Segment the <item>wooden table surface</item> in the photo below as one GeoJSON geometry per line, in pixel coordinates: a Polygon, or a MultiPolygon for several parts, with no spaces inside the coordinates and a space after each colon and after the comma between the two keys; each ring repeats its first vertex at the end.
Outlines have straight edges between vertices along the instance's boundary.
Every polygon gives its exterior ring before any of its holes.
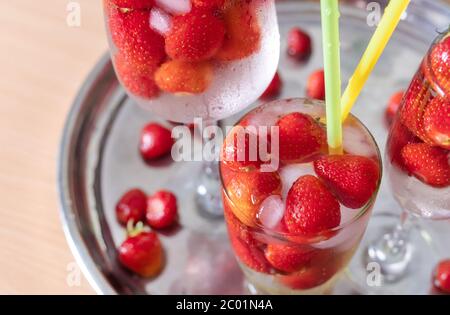
{"type": "Polygon", "coordinates": [[[94,292],[84,277],[78,282],[73,276],[78,274],[67,270],[74,267],[74,260],[64,237],[59,217],[56,184],[56,164],[59,141],[65,118],[76,92],[91,68],[107,48],[102,17],[101,0],[47,0],[43,2],[34,0],[0,0],[1,41],[0,58],[0,255],[0,294],[90,294],[94,292]],[[67,5],[72,2],[79,4],[81,9],[81,24],[78,28],[67,24],[67,5]]]}
{"type": "Polygon", "coordinates": [[[0,294],[93,294],[93,290],[83,277],[79,283],[72,277],[77,275],[68,271],[73,265],[74,260],[64,237],[59,216],[56,183],[56,165],[59,142],[65,118],[76,92],[91,68],[107,48],[102,17],[101,0],[47,0],[43,2],[34,0],[0,0],[1,41],[0,58],[0,247],[0,294]],[[79,3],[81,10],[81,27],[70,27],[67,22],[67,5],[71,2],[79,3]]]}

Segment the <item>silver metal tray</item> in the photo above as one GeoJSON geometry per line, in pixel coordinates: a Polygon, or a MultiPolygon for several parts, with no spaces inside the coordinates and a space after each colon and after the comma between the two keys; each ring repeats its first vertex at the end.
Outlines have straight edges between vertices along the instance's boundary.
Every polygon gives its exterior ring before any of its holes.
{"type": "MultiPolygon", "coordinates": [[[[243,283],[244,279],[229,247],[223,221],[201,221],[194,214],[196,209],[185,209],[182,201],[192,197],[183,193],[183,183],[176,182],[179,172],[196,172],[199,165],[192,162],[189,166],[163,161],[150,167],[144,164],[136,152],[140,128],[148,121],[161,120],[132,103],[119,85],[108,56],[106,54],[94,68],[79,91],[66,122],[60,149],[58,183],[61,206],[61,215],[65,233],[71,249],[89,282],[98,293],[109,294],[238,294],[245,293],[243,283]],[[114,205],[120,195],[129,188],[138,186],[150,192],[160,188],[167,188],[176,191],[181,199],[181,229],[161,235],[167,258],[167,263],[162,274],[155,280],[143,280],[121,268],[116,259],[116,248],[125,237],[125,233],[115,220],[114,205]]],[[[406,87],[438,29],[442,29],[450,22],[450,8],[441,1],[414,0],[370,80],[354,111],[372,132],[383,149],[387,132],[383,118],[384,106],[392,93],[406,87]]],[[[286,34],[291,27],[297,25],[308,30],[314,39],[314,52],[308,63],[302,64],[295,63],[283,54],[280,64],[280,72],[285,83],[282,97],[303,96],[307,75],[322,65],[319,5],[317,1],[279,1],[277,5],[282,37],[282,48],[285,52],[286,34]]],[[[343,84],[348,80],[375,28],[367,25],[366,1],[341,1],[342,13],[341,21],[343,84]]],[[[398,209],[385,184],[384,183],[375,211],[398,209]]],[[[345,279],[337,287],[334,293],[353,293],[353,289],[345,279]]],[[[243,113],[228,119],[229,124],[243,113]]]]}

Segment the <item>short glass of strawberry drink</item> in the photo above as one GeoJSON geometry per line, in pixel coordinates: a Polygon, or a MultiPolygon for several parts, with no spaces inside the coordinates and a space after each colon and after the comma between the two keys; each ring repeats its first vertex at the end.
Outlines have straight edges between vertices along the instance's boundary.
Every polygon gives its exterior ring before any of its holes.
{"type": "MultiPolygon", "coordinates": [[[[438,220],[450,220],[450,32],[446,31],[437,38],[424,58],[405,95],[390,130],[386,150],[386,168],[392,192],[403,210],[400,222],[396,225],[389,216],[374,217],[374,221],[379,221],[377,230],[378,234],[371,238],[366,252],[365,263],[375,262],[379,265],[383,282],[379,288],[374,288],[374,291],[384,292],[426,293],[432,271],[441,255],[449,257],[448,240],[442,232],[433,233],[439,226],[438,220]],[[421,233],[410,233],[416,229],[421,233]],[[423,285],[416,285],[420,281],[424,281],[423,285]],[[389,227],[388,221],[395,225],[389,227]],[[416,218],[429,219],[419,221],[416,218]],[[447,249],[444,253],[441,249],[447,249]]],[[[447,222],[445,227],[448,233],[449,228],[447,222]]]]}
{"type": "Polygon", "coordinates": [[[379,188],[382,168],[380,154],[376,143],[369,131],[356,117],[351,116],[343,123],[343,155],[333,155],[329,153],[326,138],[325,107],[323,102],[306,99],[288,99],[267,103],[252,111],[240,120],[228,135],[224,143],[220,168],[223,187],[223,201],[229,236],[235,255],[245,274],[250,292],[268,294],[322,294],[331,293],[335,283],[351,259],[366,229],[379,188]],[[247,145],[243,147],[236,146],[240,141],[247,145]]]}
{"type": "MultiPolygon", "coordinates": [[[[130,98],[143,107],[165,119],[180,123],[193,123],[196,118],[203,118],[203,126],[212,126],[219,120],[230,116],[250,105],[262,94],[275,74],[279,59],[280,41],[274,0],[104,0],[104,9],[111,56],[118,79],[130,98]]],[[[220,184],[216,162],[205,163],[201,176],[192,176],[191,172],[184,182],[197,181],[196,201],[200,209],[210,214],[223,215],[220,200],[220,184]]]]}

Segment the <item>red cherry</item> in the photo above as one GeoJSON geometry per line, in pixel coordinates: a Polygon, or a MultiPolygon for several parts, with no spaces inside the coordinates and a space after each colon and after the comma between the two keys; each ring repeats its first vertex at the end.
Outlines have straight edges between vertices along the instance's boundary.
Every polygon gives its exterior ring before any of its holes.
{"type": "Polygon", "coordinates": [[[319,70],[314,72],[309,76],[307,84],[307,96],[311,98],[321,100],[325,100],[325,85],[324,72],[323,70],[319,70]]]}
{"type": "Polygon", "coordinates": [[[140,146],[140,153],[144,160],[148,161],[156,159],[161,157],[169,153],[174,142],[171,136],[171,131],[164,127],[156,123],[150,123],[144,127],[141,133],[140,146]]]}
{"type": "Polygon", "coordinates": [[[147,205],[147,197],[145,193],[139,189],[132,189],[123,195],[119,201],[116,206],[116,215],[118,220],[121,224],[126,225],[130,219],[135,223],[137,223],[145,218],[145,213],[147,205]]]}
{"type": "Polygon", "coordinates": [[[305,32],[299,28],[295,27],[295,28],[291,29],[288,35],[288,55],[289,55],[299,60],[303,60],[307,59],[310,55],[312,50],[311,45],[312,47],[310,36],[305,32]]]}
{"type": "Polygon", "coordinates": [[[267,99],[275,97],[279,95],[282,87],[282,83],[283,83],[280,76],[278,72],[276,72],[271,82],[267,88],[266,88],[265,92],[261,95],[260,99],[267,99]]]}
{"type": "Polygon", "coordinates": [[[160,191],[147,198],[147,211],[146,215],[147,223],[153,228],[157,229],[161,229],[166,228],[172,225],[176,222],[178,216],[177,207],[177,201],[176,197],[173,193],[166,191],[160,191]]]}

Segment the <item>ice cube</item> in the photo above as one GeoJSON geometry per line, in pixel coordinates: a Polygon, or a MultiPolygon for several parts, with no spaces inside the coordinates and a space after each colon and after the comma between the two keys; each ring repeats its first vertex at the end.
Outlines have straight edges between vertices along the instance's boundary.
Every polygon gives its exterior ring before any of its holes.
{"type": "Polygon", "coordinates": [[[350,154],[363,156],[367,157],[371,157],[376,156],[376,151],[375,146],[371,145],[371,141],[370,137],[367,132],[354,126],[343,126],[343,146],[345,151],[350,154]]]}
{"type": "Polygon", "coordinates": [[[150,18],[150,26],[156,31],[162,35],[163,35],[169,31],[171,27],[171,17],[166,13],[162,10],[156,8],[151,11],[150,18]]]}
{"type": "Polygon", "coordinates": [[[290,189],[296,180],[302,176],[307,175],[315,175],[314,170],[313,163],[304,163],[302,164],[294,164],[286,166],[281,169],[280,173],[282,184],[282,198],[285,200],[290,189]]]}
{"type": "Polygon", "coordinates": [[[173,14],[183,14],[187,13],[191,11],[191,1],[189,0],[157,0],[157,3],[163,8],[167,11],[173,14]]]}
{"type": "Polygon", "coordinates": [[[282,200],[280,196],[274,195],[265,199],[262,203],[258,214],[258,218],[263,225],[264,226],[270,229],[274,229],[280,222],[283,217],[285,208],[282,200]]]}

